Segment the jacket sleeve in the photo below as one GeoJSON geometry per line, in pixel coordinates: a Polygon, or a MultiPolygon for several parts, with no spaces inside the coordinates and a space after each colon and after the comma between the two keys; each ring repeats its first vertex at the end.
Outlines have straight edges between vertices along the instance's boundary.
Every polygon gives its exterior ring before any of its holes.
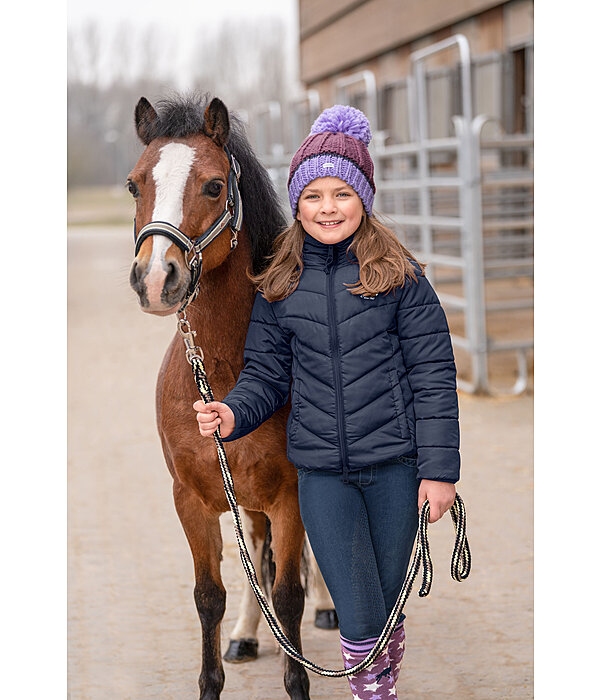
{"type": "Polygon", "coordinates": [[[242,437],[256,429],[287,402],[290,390],[292,358],[290,343],[290,333],[283,330],[278,323],[271,304],[258,291],[256,295],[246,338],[244,354],[244,367],[233,389],[221,400],[231,408],[235,418],[234,431],[222,441],[229,442],[242,437]]]}
{"type": "Polygon", "coordinates": [[[435,292],[426,277],[417,269],[417,282],[408,277],[401,294],[398,312],[398,334],[407,372],[408,380],[414,395],[415,427],[416,433],[418,478],[456,483],[460,476],[458,404],[455,361],[446,317],[435,292]]]}

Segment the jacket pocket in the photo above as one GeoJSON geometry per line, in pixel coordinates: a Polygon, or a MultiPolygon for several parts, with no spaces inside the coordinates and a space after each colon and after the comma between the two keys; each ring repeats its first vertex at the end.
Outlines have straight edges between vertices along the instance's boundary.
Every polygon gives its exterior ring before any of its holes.
{"type": "Polygon", "coordinates": [[[397,421],[402,438],[406,439],[410,439],[410,434],[407,420],[405,407],[401,387],[399,381],[397,370],[394,368],[388,370],[397,421]]]}
{"type": "Polygon", "coordinates": [[[290,441],[294,439],[299,425],[300,407],[300,389],[301,383],[299,379],[295,378],[293,383],[292,400],[292,422],[289,437],[290,441]]]}

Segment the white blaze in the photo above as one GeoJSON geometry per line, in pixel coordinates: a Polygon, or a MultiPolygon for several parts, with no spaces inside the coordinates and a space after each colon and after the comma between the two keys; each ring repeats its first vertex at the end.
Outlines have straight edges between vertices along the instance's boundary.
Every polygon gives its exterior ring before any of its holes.
{"type": "Polygon", "coordinates": [[[181,225],[183,217],[183,200],[185,187],[194,160],[195,152],[192,147],[179,143],[171,143],[161,147],[159,160],[152,170],[156,188],[155,197],[155,205],[152,217],[154,221],[165,221],[177,227],[181,225]]]}
{"type": "MultiPolygon", "coordinates": [[[[160,157],[152,172],[155,184],[155,205],[151,220],[167,222],[179,228],[183,219],[183,203],[185,188],[195,156],[195,150],[187,145],[179,143],[170,143],[160,148],[160,157]]],[[[166,274],[165,255],[172,243],[167,237],[158,235],[153,237],[152,252],[148,267],[148,272],[146,279],[148,297],[151,304],[160,303],[160,295],[166,274]]]]}

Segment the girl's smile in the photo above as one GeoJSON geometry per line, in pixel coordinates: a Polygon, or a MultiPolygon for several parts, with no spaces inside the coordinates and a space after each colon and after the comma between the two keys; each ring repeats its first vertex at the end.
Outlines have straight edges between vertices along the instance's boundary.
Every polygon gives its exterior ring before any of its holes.
{"type": "Polygon", "coordinates": [[[306,232],[324,244],[334,244],[343,240],[356,231],[360,225],[364,209],[361,199],[351,186],[339,178],[333,177],[322,177],[314,180],[304,189],[299,199],[297,217],[306,232]]]}

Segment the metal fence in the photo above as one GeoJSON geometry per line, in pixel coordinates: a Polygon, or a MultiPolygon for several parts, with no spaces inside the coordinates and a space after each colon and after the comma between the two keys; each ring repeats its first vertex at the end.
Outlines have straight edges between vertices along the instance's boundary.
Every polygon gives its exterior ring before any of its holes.
{"type": "MultiPolygon", "coordinates": [[[[506,134],[500,123],[515,125],[514,112],[506,111],[506,96],[512,89],[502,78],[510,61],[520,60],[526,68],[524,79],[528,79],[533,47],[525,47],[519,56],[495,54],[472,61],[467,39],[459,34],[411,54],[411,75],[378,89],[373,73],[365,70],[337,81],[335,101],[360,108],[369,117],[373,138],[369,149],[375,164],[377,191],[374,206],[376,214],[392,229],[417,258],[427,263],[427,274],[447,312],[459,366],[459,388],[472,393],[520,393],[528,387],[528,355],[533,347],[533,138],[530,133],[506,134]],[[515,377],[511,386],[493,387],[493,366],[500,355],[515,377]],[[458,53],[457,64],[429,69],[430,57],[449,51],[458,53]],[[489,105],[491,114],[473,115],[474,108],[489,105]]],[[[312,90],[291,104],[269,103],[248,116],[251,138],[284,201],[288,198],[286,184],[290,159],[321,110],[317,93],[312,90]]],[[[531,103],[516,118],[518,128],[531,129],[531,103]]]]}

